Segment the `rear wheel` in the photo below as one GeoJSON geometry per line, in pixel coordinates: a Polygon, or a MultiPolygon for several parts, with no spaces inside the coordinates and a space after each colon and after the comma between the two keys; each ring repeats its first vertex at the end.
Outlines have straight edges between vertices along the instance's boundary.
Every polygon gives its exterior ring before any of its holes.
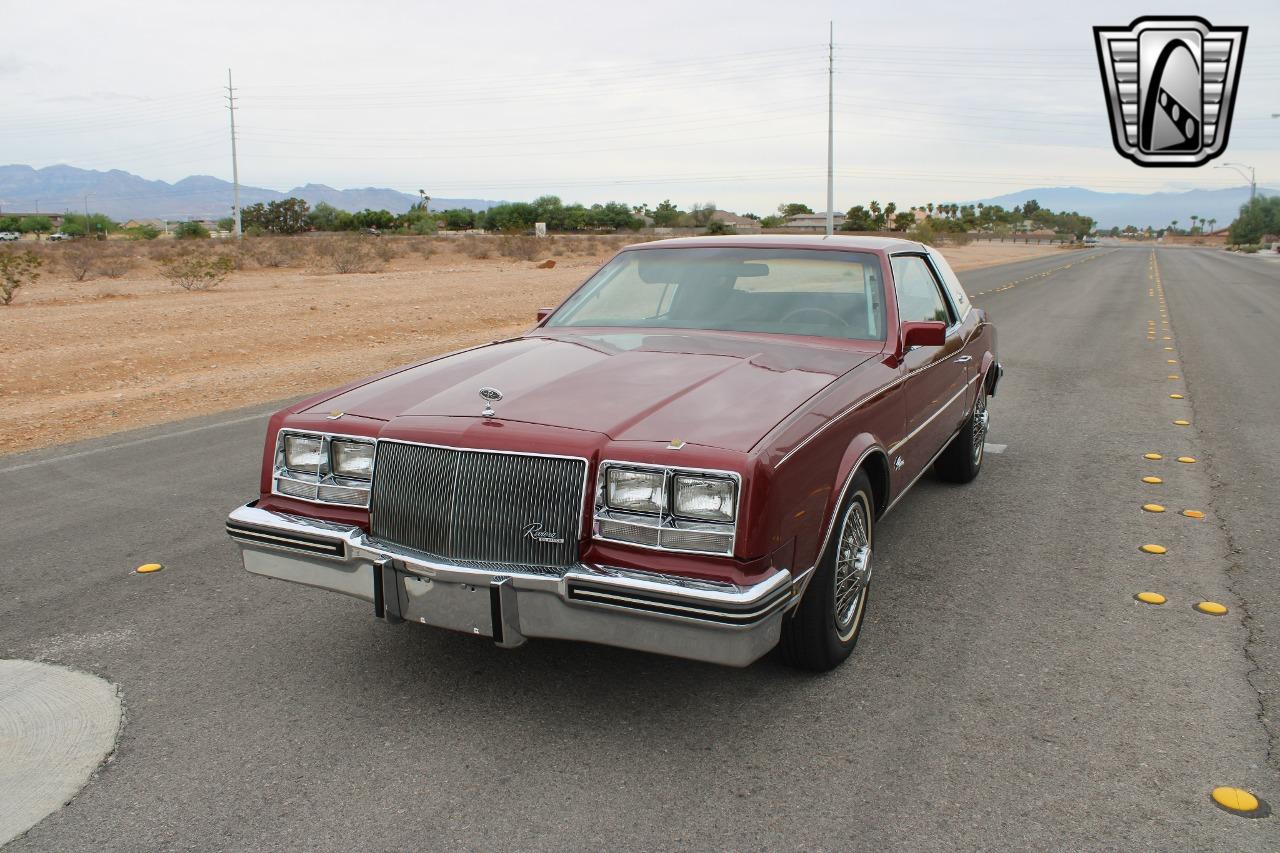
{"type": "Polygon", "coordinates": [[[986,383],[982,382],[979,387],[973,410],[963,427],[935,463],[935,471],[942,480],[957,483],[968,483],[977,477],[983,461],[985,442],[989,424],[988,399],[986,383]]]}
{"type": "Polygon", "coordinates": [[[837,666],[850,655],[860,635],[869,594],[874,506],[870,482],[865,471],[859,471],[854,477],[828,546],[800,604],[784,623],[781,646],[784,659],[790,665],[815,671],[827,671],[837,666]]]}

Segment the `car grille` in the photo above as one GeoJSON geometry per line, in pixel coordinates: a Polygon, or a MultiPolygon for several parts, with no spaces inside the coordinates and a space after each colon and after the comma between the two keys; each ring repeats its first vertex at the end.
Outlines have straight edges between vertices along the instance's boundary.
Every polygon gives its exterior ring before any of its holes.
{"type": "Polygon", "coordinates": [[[379,442],[371,498],[371,537],[457,562],[479,562],[538,567],[567,567],[577,563],[580,523],[583,510],[586,464],[582,459],[455,449],[383,440],[379,442]]]}

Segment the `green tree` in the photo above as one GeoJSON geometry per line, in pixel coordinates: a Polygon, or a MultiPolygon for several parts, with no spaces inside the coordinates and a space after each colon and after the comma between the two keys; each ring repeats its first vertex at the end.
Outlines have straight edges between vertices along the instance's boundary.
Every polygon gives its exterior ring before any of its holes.
{"type": "Polygon", "coordinates": [[[1241,207],[1239,216],[1230,226],[1230,241],[1236,244],[1258,244],[1266,234],[1280,234],[1280,196],[1270,197],[1258,196],[1241,207]]]}
{"type": "Polygon", "coordinates": [[[737,233],[735,228],[720,220],[711,220],[707,225],[705,231],[706,235],[729,235],[737,233]]]}
{"type": "Polygon", "coordinates": [[[177,239],[206,239],[210,237],[210,232],[204,225],[199,222],[193,221],[185,221],[178,224],[174,230],[174,234],[177,239]]]}
{"type": "Polygon", "coordinates": [[[339,223],[345,217],[349,225],[350,214],[337,208],[330,204],[322,201],[309,211],[308,222],[313,229],[326,232],[344,230],[339,223]]]}
{"type": "Polygon", "coordinates": [[[358,228],[364,229],[373,228],[381,231],[395,228],[396,219],[395,215],[384,209],[375,210],[365,209],[353,214],[353,223],[358,228]]]}
{"type": "Polygon", "coordinates": [[[42,215],[34,215],[23,217],[19,222],[18,230],[24,233],[33,233],[40,235],[47,233],[53,230],[52,222],[49,217],[42,215]]]}
{"type": "Polygon", "coordinates": [[[442,212],[448,229],[453,230],[468,230],[476,228],[477,217],[475,211],[465,209],[451,209],[442,212]]]}
{"type": "Polygon", "coordinates": [[[681,220],[683,214],[676,205],[666,198],[654,208],[651,215],[654,225],[660,227],[670,227],[675,225],[681,220]]]}
{"type": "Polygon", "coordinates": [[[839,229],[843,231],[852,231],[859,232],[876,230],[876,216],[861,205],[854,205],[846,214],[845,220],[839,229]]]}
{"type": "Polygon", "coordinates": [[[783,227],[786,223],[785,217],[779,215],[770,215],[764,217],[760,220],[761,228],[770,229],[783,227]]]}
{"type": "Polygon", "coordinates": [[[305,200],[291,197],[287,199],[273,201],[267,204],[258,203],[242,209],[242,223],[246,230],[253,228],[276,234],[294,234],[306,230],[309,224],[309,206],[305,200]]]}
{"type": "Polygon", "coordinates": [[[64,215],[61,231],[71,236],[102,235],[113,232],[118,229],[118,224],[102,213],[91,213],[87,220],[83,214],[68,213],[64,215]]]}
{"type": "Polygon", "coordinates": [[[778,206],[778,213],[785,218],[788,218],[799,215],[814,215],[814,210],[810,207],[802,203],[785,203],[778,206]]]}
{"type": "Polygon", "coordinates": [[[713,200],[705,203],[696,203],[691,206],[689,214],[690,217],[696,227],[704,228],[709,224],[717,209],[716,203],[713,200]]]}
{"type": "Polygon", "coordinates": [[[20,231],[20,221],[19,217],[13,216],[0,217],[0,231],[15,232],[20,231]]]}
{"type": "Polygon", "coordinates": [[[217,220],[216,227],[217,225],[217,230],[222,231],[230,232],[234,230],[234,217],[224,217],[217,220]]]}
{"type": "Polygon", "coordinates": [[[506,233],[519,233],[533,228],[537,214],[536,208],[531,204],[523,202],[515,202],[496,205],[488,209],[484,215],[484,227],[488,230],[500,231],[506,233]]]}

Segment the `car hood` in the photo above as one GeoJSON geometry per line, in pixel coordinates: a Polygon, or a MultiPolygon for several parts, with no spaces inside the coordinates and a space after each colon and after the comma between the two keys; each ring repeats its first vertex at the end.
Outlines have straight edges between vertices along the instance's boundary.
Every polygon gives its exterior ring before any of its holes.
{"type": "Polygon", "coordinates": [[[587,335],[534,335],[482,346],[413,366],[344,391],[310,408],[313,412],[339,410],[349,414],[382,420],[431,416],[480,417],[486,401],[479,396],[480,387],[498,388],[503,398],[492,404],[498,419],[593,431],[617,441],[680,441],[746,452],[789,413],[838,377],[876,354],[851,344],[846,346],[711,333],[707,334],[630,332],[587,335]]]}

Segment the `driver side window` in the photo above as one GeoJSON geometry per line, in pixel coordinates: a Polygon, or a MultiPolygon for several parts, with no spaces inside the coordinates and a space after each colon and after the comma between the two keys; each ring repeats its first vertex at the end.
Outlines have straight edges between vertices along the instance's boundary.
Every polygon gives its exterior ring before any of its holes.
{"type": "Polygon", "coordinates": [[[900,255],[891,258],[900,321],[942,321],[949,326],[954,322],[949,307],[942,294],[939,283],[922,257],[914,255],[900,255]]]}

